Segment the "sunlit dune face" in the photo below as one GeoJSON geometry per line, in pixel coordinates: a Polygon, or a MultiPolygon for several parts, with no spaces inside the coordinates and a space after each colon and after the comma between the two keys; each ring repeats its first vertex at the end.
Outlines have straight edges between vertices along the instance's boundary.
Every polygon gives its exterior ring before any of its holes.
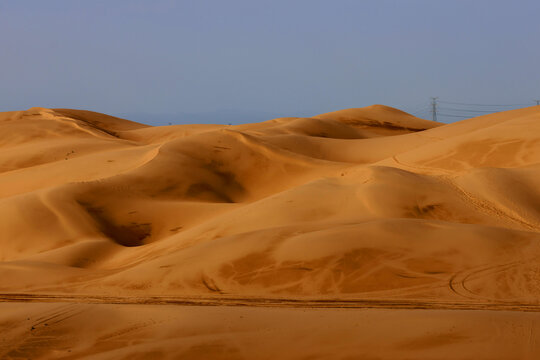
{"type": "Polygon", "coordinates": [[[528,317],[515,311],[538,311],[540,239],[540,124],[536,107],[483,116],[447,125],[425,120],[380,104],[365,108],[344,110],[306,118],[281,118],[259,123],[230,126],[191,125],[152,127],[90,111],[35,108],[0,115],[0,301],[53,301],[70,303],[57,308],[44,304],[24,304],[24,310],[0,314],[0,326],[10,337],[23,336],[18,352],[0,344],[0,358],[48,357],[43,347],[24,335],[27,330],[69,358],[68,348],[77,350],[77,356],[100,354],[106,358],[175,354],[182,358],[239,358],[244,352],[249,359],[253,334],[269,352],[291,337],[306,338],[302,346],[286,345],[292,350],[314,348],[314,359],[327,356],[331,348],[345,357],[375,358],[376,336],[361,348],[333,348],[362,325],[363,341],[371,336],[369,331],[390,333],[385,352],[392,359],[404,354],[440,355],[439,349],[466,349],[473,342],[505,355],[527,334],[534,334],[537,316],[528,317]],[[198,324],[188,310],[169,310],[172,317],[186,322],[180,329],[159,306],[164,305],[213,305],[207,309],[192,308],[204,318],[198,324]],[[497,331],[486,325],[496,316],[514,331],[510,338],[495,340],[497,331]],[[66,339],[77,321],[84,321],[88,343],[66,339]],[[314,314],[321,314],[325,325],[305,336],[305,325],[315,325],[314,314]],[[263,337],[258,322],[287,329],[263,337]],[[330,308],[378,308],[367,312],[346,312],[330,308]],[[223,305],[253,307],[219,312],[223,305]],[[236,341],[218,335],[234,332],[236,341]],[[494,335],[480,337],[471,328],[494,335]],[[137,309],[132,315],[125,312],[127,305],[137,309]],[[389,331],[400,324],[409,330],[389,331]],[[206,338],[187,337],[202,331],[206,338]],[[469,317],[464,310],[482,310],[469,317]],[[244,322],[243,316],[258,320],[244,322]],[[159,338],[159,349],[152,341],[159,338]]]}

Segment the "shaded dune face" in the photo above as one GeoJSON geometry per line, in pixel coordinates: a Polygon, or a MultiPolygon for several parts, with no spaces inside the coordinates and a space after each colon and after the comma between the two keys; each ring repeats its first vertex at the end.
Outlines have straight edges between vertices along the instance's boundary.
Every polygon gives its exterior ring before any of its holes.
{"type": "Polygon", "coordinates": [[[105,213],[106,210],[102,208],[93,206],[90,203],[78,202],[83,207],[90,217],[94,220],[96,228],[105,236],[116,243],[120,245],[128,247],[135,246],[139,246],[144,244],[144,240],[151,235],[151,223],[143,223],[131,222],[128,224],[117,223],[111,216],[105,213]]]}
{"type": "Polygon", "coordinates": [[[446,125],[425,120],[386,106],[376,105],[365,108],[343,110],[307,118],[278,118],[261,123],[232,126],[212,125],[183,125],[152,127],[90,111],[40,108],[0,114],[0,278],[0,291],[96,294],[351,299],[406,299],[468,302],[510,301],[536,303],[540,293],[536,280],[540,270],[536,260],[540,255],[540,107],[535,107],[484,116],[446,125]]]}

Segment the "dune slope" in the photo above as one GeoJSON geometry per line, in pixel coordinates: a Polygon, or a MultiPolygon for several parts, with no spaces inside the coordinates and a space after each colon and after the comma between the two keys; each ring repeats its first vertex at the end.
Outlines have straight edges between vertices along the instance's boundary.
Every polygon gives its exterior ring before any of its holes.
{"type": "Polygon", "coordinates": [[[239,298],[266,299],[313,299],[429,301],[451,304],[484,304],[503,303],[539,305],[540,233],[540,106],[479,117],[447,125],[420,119],[395,109],[376,104],[368,108],[343,110],[307,118],[280,118],[261,123],[232,126],[208,125],[152,127],[88,111],[38,108],[0,114],[0,292],[4,293],[239,298]]]}

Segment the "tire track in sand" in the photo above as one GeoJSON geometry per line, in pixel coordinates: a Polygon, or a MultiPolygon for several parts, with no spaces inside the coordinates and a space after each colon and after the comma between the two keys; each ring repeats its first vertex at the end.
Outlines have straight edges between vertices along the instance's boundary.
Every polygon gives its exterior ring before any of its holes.
{"type": "MultiPolygon", "coordinates": [[[[427,309],[450,310],[491,310],[540,312],[540,303],[532,303],[513,301],[496,300],[488,301],[479,301],[470,296],[467,301],[446,301],[407,299],[397,299],[393,300],[383,299],[343,299],[335,298],[331,299],[285,298],[241,297],[228,297],[222,296],[206,297],[170,296],[124,297],[89,295],[34,294],[13,293],[0,294],[0,302],[26,302],[88,304],[146,305],[209,306],[232,306],[265,307],[308,308],[375,308],[398,309],[427,309]]],[[[462,293],[455,286],[455,281],[452,285],[458,293],[462,293]]]]}

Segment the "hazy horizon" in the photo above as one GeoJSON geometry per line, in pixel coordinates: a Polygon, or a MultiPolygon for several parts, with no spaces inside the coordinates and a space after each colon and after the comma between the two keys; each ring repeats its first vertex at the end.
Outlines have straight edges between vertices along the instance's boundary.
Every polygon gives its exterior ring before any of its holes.
{"type": "MultiPolygon", "coordinates": [[[[438,96],[441,101],[495,105],[535,105],[534,100],[540,98],[540,77],[536,68],[540,60],[540,49],[535,46],[540,30],[536,20],[540,4],[534,1],[384,1],[230,1],[64,1],[8,1],[0,3],[0,46],[2,50],[0,111],[18,110],[36,106],[86,109],[121,116],[130,115],[133,121],[149,118],[148,123],[157,124],[187,117],[217,123],[257,121],[280,116],[306,116],[346,108],[382,104],[398,108],[429,119],[429,96],[438,96]]],[[[444,122],[511,107],[441,104],[439,120],[444,122]]]]}

